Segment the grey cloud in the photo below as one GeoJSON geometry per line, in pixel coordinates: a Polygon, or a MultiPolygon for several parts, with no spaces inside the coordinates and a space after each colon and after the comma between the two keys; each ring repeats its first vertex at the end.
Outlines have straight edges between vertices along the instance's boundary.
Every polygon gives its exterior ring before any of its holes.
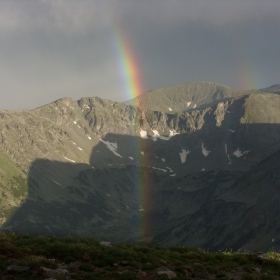
{"type": "Polygon", "coordinates": [[[233,87],[241,88],[270,86],[274,83],[279,83],[280,61],[280,39],[277,33],[280,28],[280,21],[279,17],[280,1],[237,0],[221,1],[216,0],[182,1],[148,0],[134,1],[117,0],[113,1],[37,1],[0,1],[0,108],[13,109],[33,108],[48,103],[64,96],[69,96],[75,100],[85,96],[96,96],[121,101],[129,98],[125,95],[124,82],[118,64],[118,54],[115,46],[117,38],[115,33],[118,28],[125,32],[134,50],[142,76],[144,91],[196,80],[206,80],[224,84],[233,87]]]}

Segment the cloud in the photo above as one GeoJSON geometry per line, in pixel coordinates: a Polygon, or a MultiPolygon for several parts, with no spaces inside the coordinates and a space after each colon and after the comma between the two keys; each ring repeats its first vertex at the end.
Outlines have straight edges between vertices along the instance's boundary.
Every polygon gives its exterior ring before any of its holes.
{"type": "Polygon", "coordinates": [[[279,82],[280,60],[280,39],[277,35],[280,25],[280,18],[278,14],[280,7],[280,1],[238,0],[191,0],[187,1],[177,0],[95,0],[64,0],[44,0],[40,1],[26,0],[0,1],[0,40],[1,44],[0,55],[0,88],[1,108],[33,108],[65,96],[71,97],[75,100],[85,96],[98,96],[119,101],[127,99],[124,92],[123,82],[117,60],[120,56],[113,47],[117,39],[115,32],[118,28],[125,32],[134,50],[143,79],[143,86],[145,91],[161,87],[198,80],[206,80],[224,84],[228,86],[245,88],[252,87],[264,87],[279,82]],[[255,77],[255,82],[250,84],[248,80],[249,74],[255,77]]]}

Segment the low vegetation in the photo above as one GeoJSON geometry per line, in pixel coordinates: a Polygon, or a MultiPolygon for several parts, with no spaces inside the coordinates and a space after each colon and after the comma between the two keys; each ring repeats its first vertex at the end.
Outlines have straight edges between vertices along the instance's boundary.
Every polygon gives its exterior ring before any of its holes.
{"type": "Polygon", "coordinates": [[[265,280],[274,279],[280,279],[280,254],[274,251],[263,254],[244,253],[228,251],[224,252],[209,252],[199,248],[175,247],[168,248],[158,247],[149,247],[141,245],[103,243],[90,238],[84,238],[41,236],[34,236],[0,233],[0,278],[5,280],[12,279],[47,279],[41,272],[42,267],[55,270],[59,268],[68,270],[72,279],[155,279],[164,278],[168,279],[168,275],[157,273],[159,271],[172,271],[174,279],[232,279],[236,280],[255,279],[265,280]],[[11,272],[6,270],[10,265],[25,266],[30,268],[27,272],[11,272]]]}

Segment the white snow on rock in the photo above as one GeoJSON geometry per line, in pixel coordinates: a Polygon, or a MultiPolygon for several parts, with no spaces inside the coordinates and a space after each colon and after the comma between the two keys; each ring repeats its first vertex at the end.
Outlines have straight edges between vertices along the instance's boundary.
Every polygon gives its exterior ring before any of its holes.
{"type": "Polygon", "coordinates": [[[171,177],[176,176],[176,174],[172,174],[169,176],[173,176],[171,177]]]}
{"type": "Polygon", "coordinates": [[[187,102],[187,107],[189,107],[191,103],[192,102],[187,102]]]}
{"type": "Polygon", "coordinates": [[[235,131],[236,130],[231,130],[229,129],[230,132],[234,133],[235,131]]]}
{"type": "Polygon", "coordinates": [[[79,150],[84,150],[82,148],[78,147],[79,150]]]}
{"type": "Polygon", "coordinates": [[[169,169],[169,172],[173,172],[173,170],[169,167],[166,166],[167,169],[169,169]]]}
{"type": "Polygon", "coordinates": [[[202,168],[201,171],[205,171],[205,168],[202,168]]]}
{"type": "Polygon", "coordinates": [[[239,149],[239,147],[234,153],[233,151],[233,155],[239,158],[240,157],[244,155],[245,154],[249,153],[249,151],[247,151],[241,152],[239,149]]]}
{"type": "Polygon", "coordinates": [[[66,157],[63,157],[69,161],[76,163],[75,162],[75,161],[70,159],[66,157]]]}
{"type": "Polygon", "coordinates": [[[203,142],[202,144],[202,153],[206,158],[208,156],[211,151],[209,151],[205,148],[203,142]]]}
{"type": "Polygon", "coordinates": [[[92,139],[89,135],[88,138],[90,141],[92,139]]]}
{"type": "Polygon", "coordinates": [[[143,206],[140,206],[139,211],[141,212],[146,211],[141,207],[143,206]]]}
{"type": "Polygon", "coordinates": [[[225,152],[227,156],[228,160],[228,164],[231,164],[232,163],[229,156],[227,149],[227,144],[225,144],[225,152]]]}
{"type": "Polygon", "coordinates": [[[189,150],[187,151],[184,149],[182,149],[182,153],[179,153],[181,159],[181,163],[185,163],[187,156],[190,152],[189,150]]]}
{"type": "Polygon", "coordinates": [[[169,111],[172,111],[172,108],[169,107],[169,111]]]}
{"type": "Polygon", "coordinates": [[[82,127],[78,125],[78,128],[80,128],[82,127]]]}
{"type": "Polygon", "coordinates": [[[141,152],[141,153],[144,157],[144,152],[142,151],[141,152]]]}
{"type": "Polygon", "coordinates": [[[153,130],[154,135],[152,136],[152,140],[155,141],[157,141],[158,138],[162,140],[166,140],[164,141],[170,140],[170,138],[178,134],[180,134],[175,131],[176,130],[169,130],[170,133],[168,137],[166,136],[161,136],[157,130],[153,130]]]}
{"type": "Polygon", "coordinates": [[[197,106],[196,103],[193,107],[194,108],[198,107],[197,106]]]}
{"type": "Polygon", "coordinates": [[[107,147],[109,149],[117,156],[122,158],[122,157],[118,152],[117,154],[117,150],[118,146],[117,143],[112,143],[108,141],[105,141],[100,138],[100,141],[104,143],[107,147]]]}
{"type": "Polygon", "coordinates": [[[180,134],[181,133],[177,133],[176,130],[169,130],[170,132],[169,138],[170,138],[176,135],[180,134]]]}
{"type": "Polygon", "coordinates": [[[165,172],[167,172],[167,170],[159,168],[153,167],[151,168],[165,172]]]}
{"type": "Polygon", "coordinates": [[[109,196],[111,195],[107,194],[108,197],[111,197],[109,196]]]}
{"type": "Polygon", "coordinates": [[[131,157],[127,157],[132,160],[134,159],[134,158],[130,156],[131,157]]]}
{"type": "Polygon", "coordinates": [[[140,133],[141,138],[144,139],[148,139],[147,135],[147,131],[141,130],[140,133]]]}
{"type": "Polygon", "coordinates": [[[60,186],[63,186],[61,184],[54,180],[52,180],[54,183],[60,186]]]}
{"type": "Polygon", "coordinates": [[[165,162],[165,159],[163,158],[160,159],[164,162],[165,162]]]}
{"type": "Polygon", "coordinates": [[[78,122],[75,121],[72,123],[76,124],[78,122]]]}
{"type": "Polygon", "coordinates": [[[75,142],[71,142],[75,145],[77,144],[75,142]]]}

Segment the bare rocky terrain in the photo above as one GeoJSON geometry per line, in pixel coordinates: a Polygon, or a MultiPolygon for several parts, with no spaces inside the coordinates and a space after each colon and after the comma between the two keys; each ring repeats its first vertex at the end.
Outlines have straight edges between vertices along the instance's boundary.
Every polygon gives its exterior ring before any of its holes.
{"type": "Polygon", "coordinates": [[[64,98],[34,110],[18,111],[0,111],[0,209],[0,223],[3,231],[13,231],[18,233],[47,234],[62,236],[89,236],[111,241],[138,242],[168,246],[177,244],[215,249],[238,249],[261,250],[280,247],[279,230],[279,200],[280,180],[279,176],[280,128],[280,84],[266,89],[243,91],[208,82],[196,82],[164,89],[155,90],[142,95],[137,102],[120,103],[95,97],[76,100],[64,98]]]}

